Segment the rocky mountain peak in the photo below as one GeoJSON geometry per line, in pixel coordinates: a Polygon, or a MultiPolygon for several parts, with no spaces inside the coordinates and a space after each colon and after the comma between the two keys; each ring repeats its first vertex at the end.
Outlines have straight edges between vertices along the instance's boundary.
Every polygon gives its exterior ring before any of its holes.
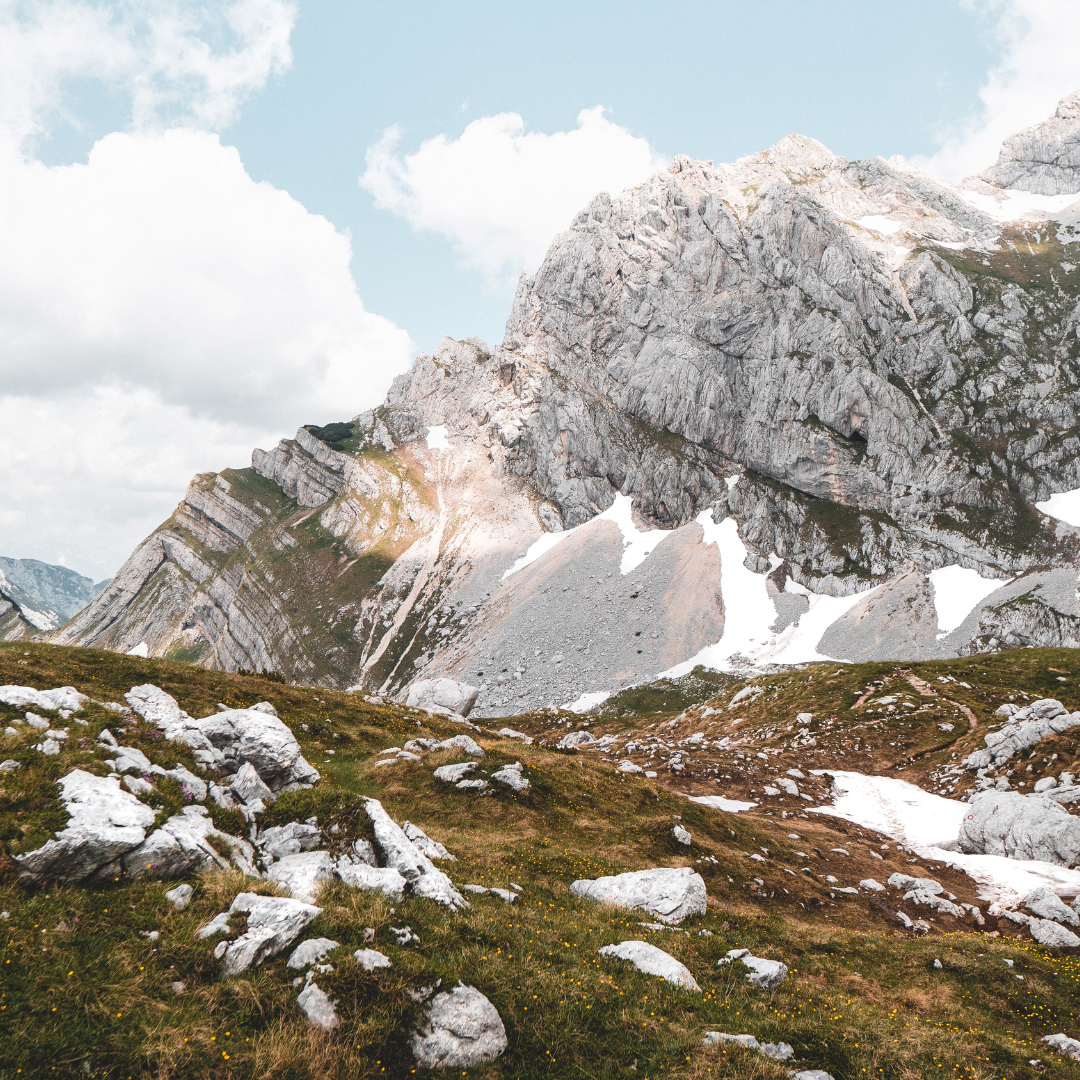
{"type": "Polygon", "coordinates": [[[1080,90],[1067,96],[1060,101],[1053,116],[1009,137],[1003,142],[997,164],[980,174],[981,178],[1001,188],[1019,190],[1050,196],[1080,193],[1080,90]]]}

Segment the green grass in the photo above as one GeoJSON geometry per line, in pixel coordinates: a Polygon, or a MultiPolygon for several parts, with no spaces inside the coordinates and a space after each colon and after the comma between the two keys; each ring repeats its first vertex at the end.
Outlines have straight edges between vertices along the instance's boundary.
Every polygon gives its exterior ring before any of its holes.
{"type": "MultiPolygon", "coordinates": [[[[147,879],[36,888],[16,879],[11,858],[63,823],[53,781],[73,766],[96,760],[91,737],[116,715],[92,706],[87,727],[56,758],[43,758],[22,737],[2,749],[26,765],[0,783],[3,853],[0,908],[7,910],[0,984],[0,1076],[215,1077],[371,1077],[416,1075],[408,1045],[418,1009],[407,991],[421,985],[473,984],[492,1000],[505,1023],[510,1047],[500,1059],[469,1073],[487,1077],[786,1077],[788,1068],[736,1047],[704,1048],[703,1031],[718,1030],[793,1044],[800,1067],[826,1068],[838,1080],[866,1077],[1034,1077],[1029,1058],[1043,1059],[1059,1077],[1080,1076],[1080,1066],[1045,1052],[1037,1038],[1059,1030],[1076,1035],[1078,961],[1022,941],[964,932],[915,938],[902,933],[888,910],[866,897],[811,904],[812,884],[783,875],[787,828],[764,811],[736,817],[688,803],[658,783],[627,777],[583,754],[558,752],[473,732],[488,752],[481,771],[520,759],[533,788],[520,796],[500,787],[480,799],[437,782],[431,772],[449,753],[374,769],[373,755],[414,735],[457,733],[461,728],[402,708],[373,707],[354,695],[95,651],[13,643],[0,645],[0,681],[44,687],[69,683],[103,700],[119,700],[128,687],[149,680],[171,692],[192,715],[271,700],[325,779],[311,790],[285,794],[266,811],[264,825],[317,816],[333,851],[371,832],[360,798],[375,795],[398,821],[414,820],[459,857],[445,866],[455,882],[523,886],[514,906],[486,894],[458,915],[418,898],[394,904],[376,894],[328,886],[307,936],[327,936],[343,945],[318,983],[337,1001],[341,1026],[328,1034],[311,1030],[297,1008],[285,954],[240,977],[227,978],[195,931],[253,883],[232,872],[199,877],[191,906],[177,913],[163,898],[171,883],[147,879]],[[646,931],[637,915],[582,901],[567,892],[573,879],[653,865],[691,864],[706,878],[710,908],[678,930],[646,931]],[[703,993],[683,991],[596,954],[601,944],[644,936],[688,965],[703,993]],[[748,986],[740,968],[716,964],[734,946],[786,961],[793,972],[772,996],[748,986]],[[366,974],[350,959],[367,927],[394,967],[366,974]],[[759,890],[749,880],[745,853],[764,846],[772,853],[759,890]],[[670,833],[676,815],[694,836],[692,849],[681,848],[670,833]],[[399,947],[390,926],[412,926],[420,942],[399,947]]],[[[939,669],[974,685],[955,694],[983,714],[1006,688],[1069,698],[1080,667],[1076,654],[1059,649],[916,666],[926,679],[939,669]]],[[[861,665],[829,679],[836,665],[763,677],[770,691],[745,712],[748,728],[807,705],[820,714],[833,707],[838,726],[867,722],[852,706],[853,690],[896,671],[889,665],[861,665]]],[[[741,683],[697,673],[691,679],[623,694],[606,720],[649,724],[698,698],[728,697],[741,683]]],[[[145,726],[128,724],[121,738],[164,764],[188,758],[145,726]]],[[[797,829],[823,848],[846,834],[844,822],[799,821],[797,829]]],[[[163,784],[152,800],[167,815],[182,805],[183,794],[163,784]]],[[[240,830],[235,814],[214,809],[221,829],[240,830]]]]}

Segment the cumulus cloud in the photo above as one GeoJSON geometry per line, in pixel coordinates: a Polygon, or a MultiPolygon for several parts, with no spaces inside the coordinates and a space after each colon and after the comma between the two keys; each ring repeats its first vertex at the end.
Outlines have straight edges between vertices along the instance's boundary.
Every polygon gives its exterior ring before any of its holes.
{"type": "Polygon", "coordinates": [[[253,444],[266,446],[303,423],[345,418],[380,401],[393,375],[407,367],[411,345],[406,332],[364,308],[350,273],[350,239],[282,191],[249,177],[236,149],[223,145],[214,130],[231,121],[244,97],[288,64],[293,5],[278,0],[223,0],[198,5],[171,0],[120,0],[116,3],[0,0],[0,315],[0,348],[4,376],[0,404],[0,554],[59,560],[98,577],[113,571],[135,544],[174,508],[193,472],[247,464],[253,444]],[[49,167],[33,158],[34,141],[64,107],[64,86],[69,78],[99,80],[130,95],[132,126],[99,140],[84,163],[49,167]]]}
{"type": "Polygon", "coordinates": [[[505,113],[471,122],[456,140],[443,135],[424,141],[415,153],[400,153],[401,130],[391,127],[379,142],[368,149],[361,186],[373,195],[377,205],[409,221],[416,228],[441,234],[455,243],[466,263],[482,272],[493,286],[512,281],[524,265],[536,269],[550,242],[596,194],[605,191],[613,194],[638,183],[666,163],[644,140],[608,120],[600,106],[580,112],[575,130],[550,134],[526,132],[521,115],[505,113]]]}
{"type": "Polygon", "coordinates": [[[979,93],[981,106],[977,114],[942,134],[942,145],[935,154],[918,160],[919,166],[934,175],[956,180],[981,171],[996,162],[1003,138],[1051,116],[1059,99],[1080,88],[1080,7],[1055,0],[964,0],[963,6],[981,18],[1000,49],[999,60],[988,73],[979,93]]]}

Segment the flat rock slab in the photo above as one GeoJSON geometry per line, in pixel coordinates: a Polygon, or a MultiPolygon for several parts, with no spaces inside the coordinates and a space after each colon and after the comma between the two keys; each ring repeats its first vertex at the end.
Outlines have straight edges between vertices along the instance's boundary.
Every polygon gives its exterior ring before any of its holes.
{"type": "Polygon", "coordinates": [[[496,1058],[508,1047],[505,1029],[497,1011],[488,999],[476,989],[459,983],[452,991],[437,993],[424,1009],[419,1029],[413,1034],[412,1049],[414,1057],[421,1066],[432,1069],[465,1068],[496,1058]]]}
{"type": "Polygon", "coordinates": [[[702,1044],[706,1046],[716,1046],[726,1042],[734,1042],[748,1049],[752,1049],[774,1060],[781,1061],[790,1060],[794,1055],[794,1050],[791,1045],[783,1042],[777,1044],[771,1043],[762,1044],[754,1036],[747,1034],[734,1035],[715,1031],[707,1031],[704,1036],[702,1044]]]}
{"type": "Polygon", "coordinates": [[[786,978],[789,968],[781,962],[753,956],[747,949],[735,949],[729,951],[726,957],[720,960],[718,966],[740,961],[749,970],[747,981],[760,988],[771,992],[777,989],[786,978]]]}
{"type": "Polygon", "coordinates": [[[702,914],[706,911],[707,897],[704,879],[689,867],[677,868],[659,868],[594,879],[578,879],[569,886],[571,893],[584,898],[625,908],[648,911],[664,922],[677,924],[693,914],[702,914]]]}
{"type": "Polygon", "coordinates": [[[629,961],[640,971],[647,974],[658,976],[675,985],[700,992],[701,988],[687,968],[673,957],[649,943],[639,940],[628,940],[619,944],[601,947],[598,951],[600,956],[608,956],[629,961]]]}
{"type": "Polygon", "coordinates": [[[369,949],[356,950],[353,955],[355,959],[365,971],[370,971],[383,968],[390,968],[392,964],[389,958],[377,950],[369,949]]]}
{"type": "Polygon", "coordinates": [[[316,983],[311,982],[302,990],[297,999],[297,1003],[304,1015],[313,1026],[329,1030],[339,1025],[340,1021],[336,1014],[334,1004],[316,983]]]}
{"type": "Polygon", "coordinates": [[[267,878],[276,882],[288,891],[291,896],[309,903],[314,903],[323,885],[334,878],[336,867],[335,861],[327,851],[312,851],[285,856],[267,869],[267,878]]]}
{"type": "Polygon", "coordinates": [[[434,777],[443,781],[456,784],[465,778],[477,768],[476,762],[463,762],[440,767],[434,770],[434,777]]]}

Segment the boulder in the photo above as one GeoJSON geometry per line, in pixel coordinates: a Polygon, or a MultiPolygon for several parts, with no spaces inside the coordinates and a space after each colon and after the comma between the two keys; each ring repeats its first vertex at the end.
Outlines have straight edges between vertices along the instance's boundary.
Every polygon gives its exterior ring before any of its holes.
{"type": "Polygon", "coordinates": [[[886,887],[874,879],[865,879],[859,882],[859,886],[864,889],[875,892],[883,892],[886,887]]]}
{"type": "Polygon", "coordinates": [[[692,844],[692,836],[682,825],[675,825],[673,829],[673,835],[676,841],[684,845],[688,846],[692,844]]]}
{"type": "Polygon", "coordinates": [[[786,978],[789,969],[782,962],[753,956],[747,949],[728,950],[727,956],[718,962],[718,966],[732,963],[738,959],[749,970],[747,981],[760,988],[771,992],[776,990],[786,978]]]}
{"type": "Polygon", "coordinates": [[[310,982],[301,992],[298,997],[297,1002],[301,1010],[312,1026],[319,1027],[325,1030],[329,1030],[339,1025],[340,1021],[336,1014],[334,1004],[316,983],[310,982]]]}
{"type": "Polygon", "coordinates": [[[1059,948],[1074,948],[1080,945],[1080,937],[1056,922],[1046,919],[1032,918],[1028,925],[1033,938],[1045,946],[1059,948]]]}
{"type": "Polygon", "coordinates": [[[428,1069],[466,1068],[494,1059],[503,1053],[508,1045],[505,1030],[499,1015],[489,1000],[475,988],[460,983],[452,991],[437,993],[424,1008],[419,1027],[412,1037],[412,1052],[419,1065],[428,1069]]]}
{"type": "Polygon", "coordinates": [[[402,899],[407,883],[406,879],[395,869],[388,867],[381,868],[355,861],[343,856],[337,862],[336,873],[345,885],[349,887],[380,891],[394,899],[402,899]]]}
{"type": "Polygon", "coordinates": [[[529,790],[531,786],[529,780],[523,777],[521,763],[517,763],[509,765],[491,774],[491,779],[511,788],[517,792],[524,792],[529,790]]]}
{"type": "Polygon", "coordinates": [[[302,970],[322,960],[333,949],[340,947],[340,943],[327,938],[317,938],[304,941],[294,950],[286,963],[286,967],[293,970],[302,970]]]}
{"type": "Polygon", "coordinates": [[[790,1074],[790,1080],[834,1080],[832,1075],[822,1070],[801,1070],[790,1074]]]}
{"type": "Polygon", "coordinates": [[[443,766],[434,771],[434,776],[442,781],[456,784],[477,768],[476,762],[464,762],[443,766]]]}
{"type": "Polygon", "coordinates": [[[383,968],[390,968],[392,964],[389,958],[379,951],[371,949],[362,949],[356,951],[353,955],[355,959],[365,971],[370,971],[383,968]]]}
{"type": "Polygon", "coordinates": [[[508,727],[505,727],[498,730],[497,734],[503,737],[518,740],[527,745],[532,745],[534,741],[532,737],[508,727]]]}
{"type": "Polygon", "coordinates": [[[19,708],[31,706],[49,711],[69,710],[76,712],[81,710],[89,698],[72,687],[68,686],[42,691],[19,685],[0,685],[0,702],[19,708]]]}
{"type": "Polygon", "coordinates": [[[428,837],[426,833],[418,826],[406,820],[402,827],[402,831],[420,852],[430,860],[449,861],[456,861],[456,857],[448,852],[444,846],[428,837]]]}
{"type": "Polygon", "coordinates": [[[706,1031],[701,1045],[710,1046],[717,1046],[724,1042],[734,1042],[748,1049],[752,1049],[774,1060],[784,1062],[794,1056],[794,1050],[792,1046],[783,1042],[776,1044],[771,1043],[761,1044],[754,1036],[747,1034],[734,1035],[713,1031],[706,1031]]]}
{"type": "Polygon", "coordinates": [[[246,913],[248,917],[247,927],[244,933],[228,944],[224,952],[226,973],[232,976],[259,964],[287,948],[311,921],[321,913],[321,908],[293,899],[263,896],[251,893],[240,893],[230,905],[229,914],[246,913]]]}
{"type": "Polygon", "coordinates": [[[707,897],[705,884],[701,876],[688,867],[678,868],[659,868],[594,879],[578,879],[569,886],[571,893],[584,898],[625,908],[647,911],[666,923],[679,923],[689,916],[706,912],[707,897]]]}
{"type": "Polygon", "coordinates": [[[1080,1061],[1080,1041],[1067,1037],[1063,1032],[1054,1035],[1044,1036],[1041,1040],[1060,1054],[1080,1061]]]}
{"type": "Polygon", "coordinates": [[[481,791],[485,789],[489,786],[488,782],[482,779],[466,779],[457,783],[455,787],[461,790],[477,790],[481,791]]]}
{"type": "Polygon", "coordinates": [[[0,774],[10,774],[15,772],[22,767],[20,763],[12,759],[8,759],[0,763],[0,774]]]}
{"type": "Polygon", "coordinates": [[[288,891],[291,896],[309,903],[314,903],[323,885],[334,878],[336,867],[334,859],[325,851],[311,851],[285,856],[279,861],[273,863],[267,870],[267,878],[277,883],[288,891]]]}
{"type": "Polygon", "coordinates": [[[467,716],[475,704],[479,691],[478,687],[444,678],[433,680],[422,680],[413,684],[408,688],[405,698],[405,705],[436,714],[451,714],[463,717],[467,716]]]}
{"type": "Polygon", "coordinates": [[[567,734],[556,744],[557,748],[566,749],[581,746],[586,746],[596,742],[596,738],[590,733],[586,731],[576,731],[567,734]]]}
{"type": "Polygon", "coordinates": [[[154,822],[154,811],[130,793],[121,789],[119,777],[101,777],[76,769],[58,781],[61,791],[60,797],[70,816],[66,827],[40,849],[13,857],[24,875],[36,879],[84,880],[96,874],[103,876],[119,876],[119,858],[143,843],[147,830],[154,822]]]}
{"type": "Polygon", "coordinates": [[[236,774],[245,763],[250,763],[259,777],[275,796],[285,790],[311,786],[321,776],[302,756],[298,742],[290,730],[276,715],[261,708],[226,710],[201,719],[192,719],[171,696],[152,684],[132,688],[125,696],[132,709],[164,732],[167,739],[181,742],[191,747],[198,763],[231,774],[236,774]]]}
{"type": "Polygon", "coordinates": [[[248,842],[238,837],[218,831],[203,806],[186,806],[180,814],[171,817],[140,844],[122,857],[122,865],[131,878],[149,875],[166,878],[175,877],[205,869],[228,867],[229,863],[208,840],[211,836],[230,847],[232,860],[248,876],[259,877],[253,865],[254,850],[248,842]]]}
{"type": "Polygon", "coordinates": [[[996,855],[1025,860],[1038,860],[1073,867],[1080,859],[1080,818],[1071,815],[1056,802],[1045,796],[1025,796],[1017,792],[992,790],[973,794],[959,832],[959,846],[963,852],[996,855]]]}
{"type": "Polygon", "coordinates": [[[1025,907],[1035,915],[1041,918],[1076,927],[1080,927],[1080,914],[1065,904],[1049,886],[1042,886],[1029,892],[1023,902],[1025,907]]]}
{"type": "Polygon", "coordinates": [[[449,878],[432,864],[409,839],[376,799],[366,799],[365,808],[374,828],[376,842],[384,854],[386,865],[398,871],[407,881],[413,894],[423,896],[456,910],[470,905],[454,888],[449,878]]]}
{"type": "Polygon", "coordinates": [[[600,956],[610,956],[629,961],[640,971],[647,974],[658,976],[671,983],[692,990],[700,992],[700,987],[687,968],[673,957],[656,947],[642,940],[629,940],[619,944],[601,947],[598,951],[600,956]]]}
{"type": "Polygon", "coordinates": [[[276,826],[264,830],[259,834],[256,842],[261,851],[272,858],[279,858],[316,848],[320,842],[321,834],[317,825],[305,823],[292,822],[282,826],[276,826]]]}
{"type": "Polygon", "coordinates": [[[436,743],[432,750],[458,749],[471,756],[482,759],[485,755],[484,750],[470,737],[466,735],[458,735],[436,743]]]}
{"type": "Polygon", "coordinates": [[[192,886],[186,883],[183,883],[165,893],[165,899],[173,905],[177,910],[181,910],[189,905],[193,890],[192,886]]]}

